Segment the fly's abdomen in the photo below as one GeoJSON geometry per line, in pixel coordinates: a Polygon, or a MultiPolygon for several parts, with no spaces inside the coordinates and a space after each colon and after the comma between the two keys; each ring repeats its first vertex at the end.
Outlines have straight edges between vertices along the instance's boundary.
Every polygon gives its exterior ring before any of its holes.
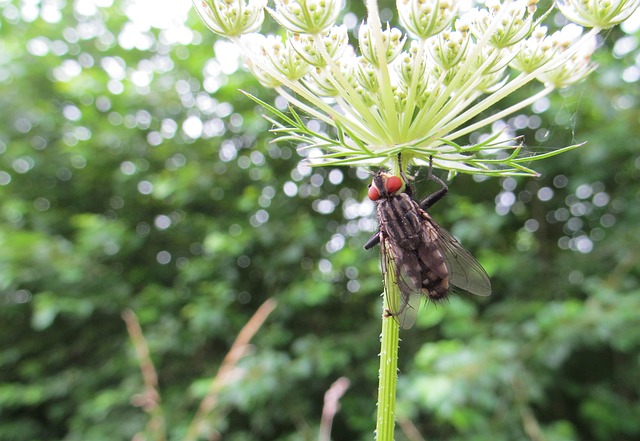
{"type": "Polygon", "coordinates": [[[410,279],[414,291],[423,294],[434,300],[442,300],[446,298],[448,294],[450,286],[449,279],[449,273],[442,253],[432,244],[427,244],[415,250],[405,250],[397,254],[396,263],[399,267],[401,273],[406,275],[410,279]]]}
{"type": "Polygon", "coordinates": [[[449,289],[449,272],[445,262],[444,256],[433,241],[427,241],[422,247],[417,250],[419,257],[422,291],[433,300],[441,300],[447,297],[449,289]]]}

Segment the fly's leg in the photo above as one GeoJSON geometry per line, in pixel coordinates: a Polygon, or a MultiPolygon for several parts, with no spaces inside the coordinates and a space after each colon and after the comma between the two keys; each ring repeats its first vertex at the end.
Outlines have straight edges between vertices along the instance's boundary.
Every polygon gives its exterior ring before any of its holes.
{"type": "Polygon", "coordinates": [[[364,247],[365,250],[368,250],[380,243],[380,228],[378,228],[378,229],[369,239],[365,244],[364,247]]]}
{"type": "Polygon", "coordinates": [[[442,187],[440,189],[427,197],[419,204],[421,209],[426,210],[430,207],[443,198],[448,191],[447,185],[439,178],[432,173],[432,157],[430,157],[429,166],[429,170],[428,179],[434,181],[442,187]]]}
{"type": "Polygon", "coordinates": [[[405,184],[405,188],[404,192],[410,196],[412,199],[413,197],[413,188],[412,188],[408,179],[403,170],[402,166],[401,153],[398,153],[398,163],[400,176],[403,181],[405,184]]]}

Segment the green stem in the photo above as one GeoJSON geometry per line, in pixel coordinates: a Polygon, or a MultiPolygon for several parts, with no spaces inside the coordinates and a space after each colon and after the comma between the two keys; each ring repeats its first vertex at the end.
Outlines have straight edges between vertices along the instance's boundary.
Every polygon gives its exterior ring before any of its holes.
{"type": "Polygon", "coordinates": [[[388,314],[388,303],[387,299],[391,296],[399,296],[398,285],[394,283],[387,283],[385,287],[385,292],[383,304],[383,310],[379,378],[376,430],[376,441],[394,441],[396,397],[397,371],[399,336],[399,326],[398,321],[388,314]]]}

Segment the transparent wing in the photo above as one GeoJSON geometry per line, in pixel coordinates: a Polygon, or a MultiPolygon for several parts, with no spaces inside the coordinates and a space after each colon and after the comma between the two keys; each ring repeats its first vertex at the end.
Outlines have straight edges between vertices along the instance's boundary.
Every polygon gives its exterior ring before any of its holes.
{"type": "Polygon", "coordinates": [[[382,233],[380,239],[382,270],[384,275],[385,291],[387,298],[387,305],[391,314],[403,328],[407,329],[412,327],[416,320],[417,312],[420,305],[422,290],[418,257],[414,251],[408,251],[401,248],[382,233]],[[401,295],[396,295],[397,291],[393,289],[393,285],[397,285],[401,295]]]}
{"type": "Polygon", "coordinates": [[[445,259],[450,275],[450,283],[472,294],[483,296],[489,296],[491,293],[491,284],[487,273],[477,260],[448,232],[429,217],[426,217],[427,222],[431,223],[437,232],[436,242],[439,249],[443,251],[445,259]]]}

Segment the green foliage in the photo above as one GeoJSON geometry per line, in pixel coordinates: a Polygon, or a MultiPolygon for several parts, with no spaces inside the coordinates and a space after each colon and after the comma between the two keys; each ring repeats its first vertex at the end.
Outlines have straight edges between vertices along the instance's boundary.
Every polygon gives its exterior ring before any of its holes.
{"type": "MultiPolygon", "coordinates": [[[[273,104],[242,69],[224,74],[219,47],[191,12],[182,38],[155,27],[132,28],[121,4],[86,12],[68,1],[56,22],[45,11],[33,19],[19,2],[0,2],[0,109],[0,362],[0,440],[128,440],[141,431],[151,440],[146,412],[133,404],[145,386],[120,313],[130,307],[138,316],[156,366],[169,439],[180,439],[238,332],[266,298],[275,297],[279,306],[254,338],[250,353],[238,363],[237,375],[222,392],[210,429],[226,440],[317,439],[324,393],[342,375],[352,380],[333,425],[334,440],[371,440],[375,421],[382,281],[375,252],[361,250],[374,227],[365,197],[368,176],[345,169],[296,167],[300,158],[294,145],[272,145],[268,125],[253,102],[238,92],[240,88],[273,104]]],[[[401,332],[398,419],[411,421],[426,439],[467,440],[631,440],[640,437],[640,387],[637,366],[640,349],[640,223],[640,161],[637,146],[637,83],[621,81],[623,71],[636,62],[637,50],[611,56],[603,49],[598,72],[586,82],[552,97],[548,108],[525,121],[512,119],[529,146],[587,144],[574,151],[537,163],[542,177],[475,180],[463,175],[450,182],[451,195],[432,209],[434,217],[458,236],[490,272],[495,293],[486,301],[455,294],[449,302],[421,310],[415,328],[401,332]]],[[[417,179],[417,194],[427,194],[431,188],[421,172],[417,179]]],[[[624,34],[612,29],[603,43],[611,48],[624,34]]],[[[397,440],[409,439],[397,428],[397,440]]]]}

